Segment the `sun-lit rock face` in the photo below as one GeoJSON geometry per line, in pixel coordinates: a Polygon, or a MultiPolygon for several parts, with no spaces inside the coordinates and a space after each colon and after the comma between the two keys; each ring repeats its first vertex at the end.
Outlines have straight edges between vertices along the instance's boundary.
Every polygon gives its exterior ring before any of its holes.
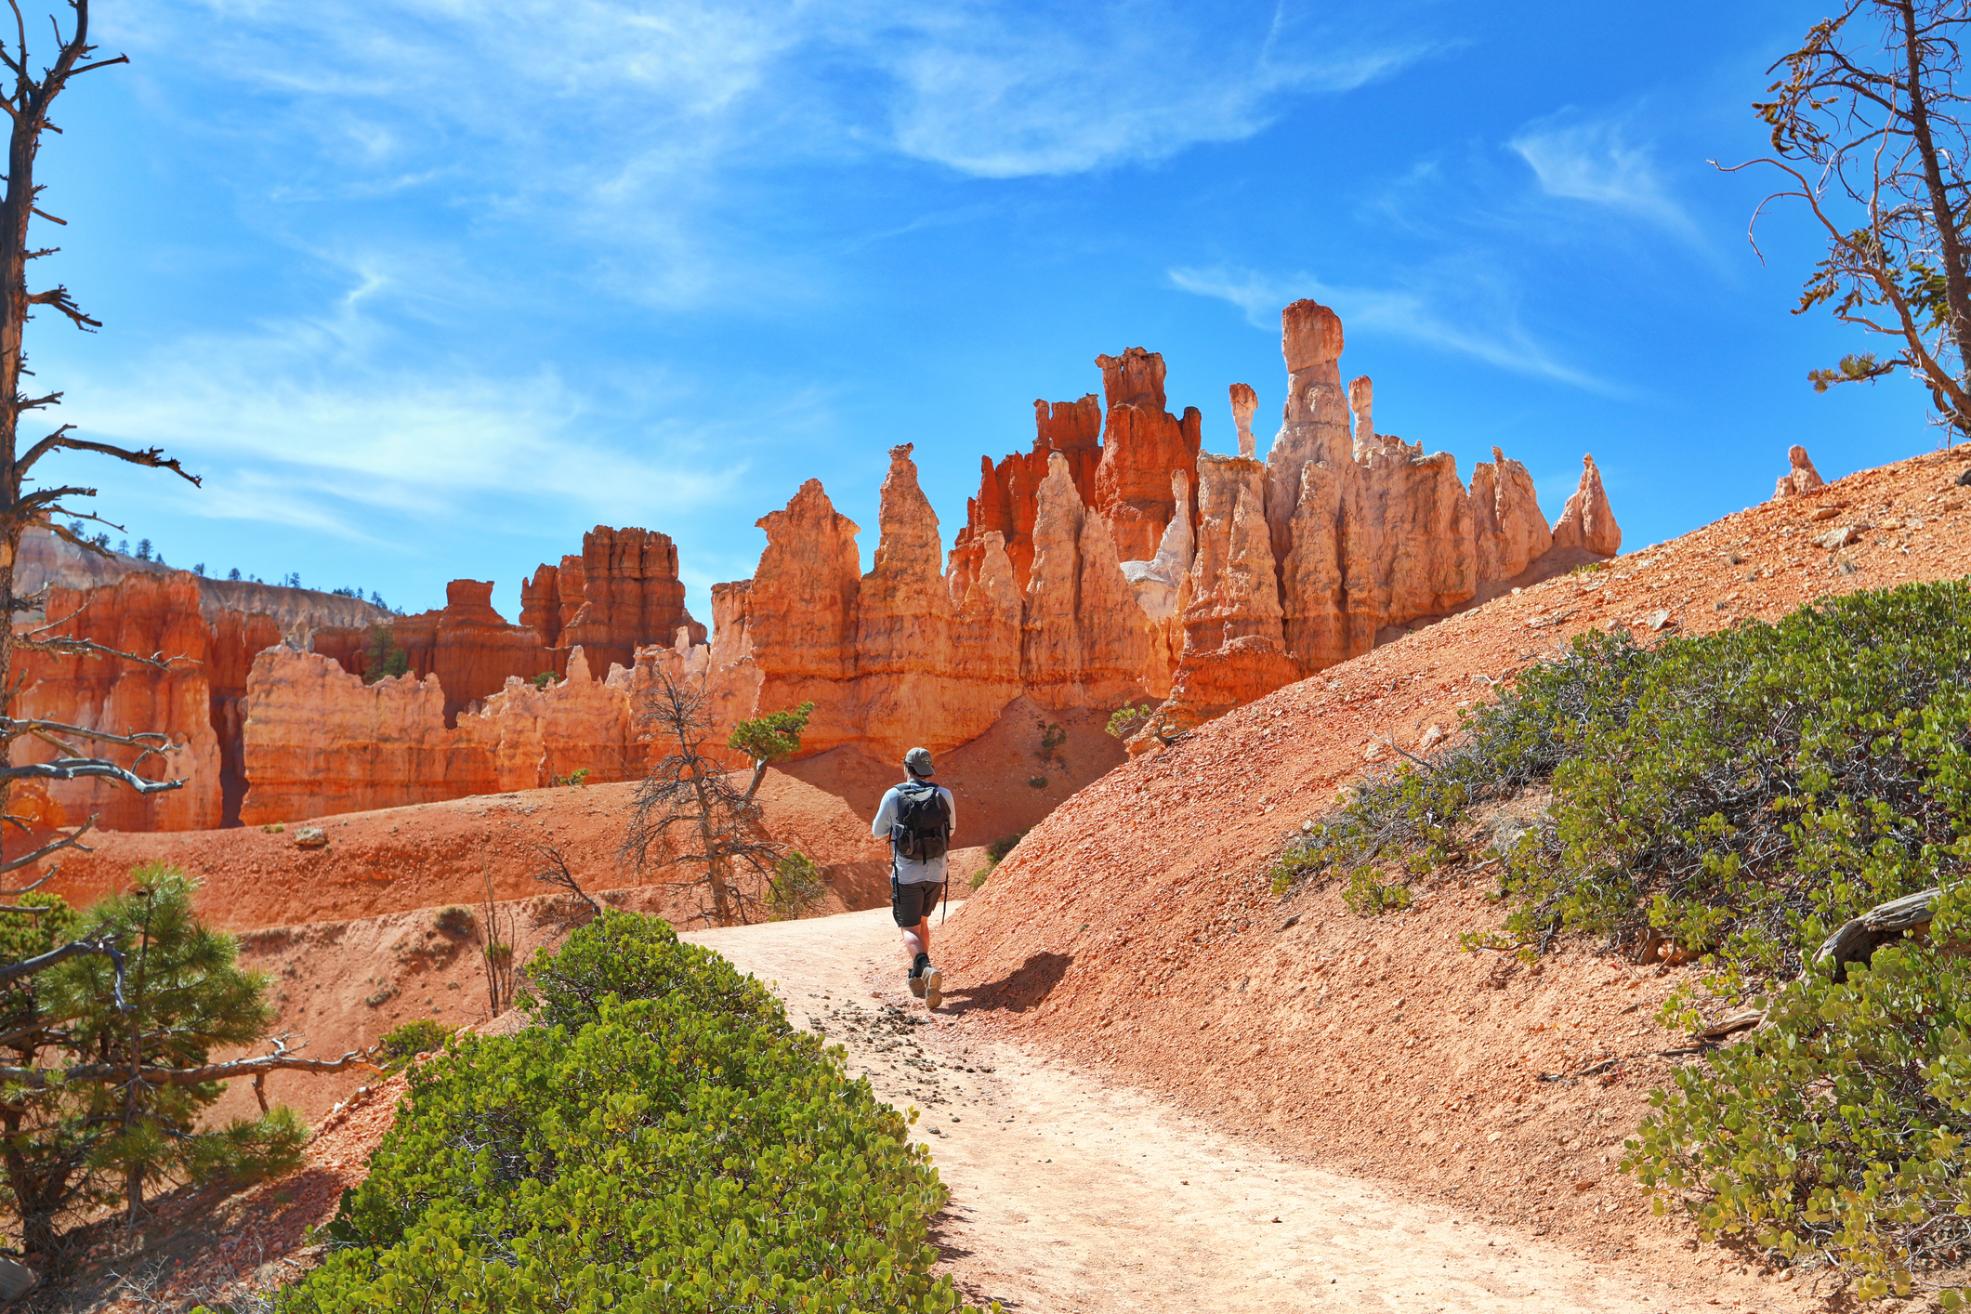
{"type": "Polygon", "coordinates": [[[1778,478],[1772,500],[1781,501],[1800,496],[1824,486],[1825,482],[1815,467],[1805,447],[1794,443],[1788,450],[1789,468],[1787,473],[1778,478]]]}
{"type": "Polygon", "coordinates": [[[1195,406],[1174,417],[1165,408],[1165,364],[1160,354],[1132,346],[1119,356],[1100,355],[1095,362],[1102,369],[1106,406],[1101,457],[1096,473],[1094,505],[1107,522],[1112,543],[1120,559],[1135,560],[1153,557],[1173,512],[1172,474],[1194,472],[1201,443],[1201,416],[1195,406]]]}
{"type": "Polygon", "coordinates": [[[808,743],[819,750],[855,739],[854,711],[861,576],[856,524],[836,511],[819,479],[806,480],[784,509],[768,514],[756,522],[768,539],[757,570],[744,594],[728,595],[727,605],[742,610],[732,617],[744,632],[745,658],[759,674],[759,706],[771,710],[813,701],[819,710],[810,723],[808,743]]]}
{"type": "Polygon", "coordinates": [[[1616,521],[1598,469],[1591,455],[1584,455],[1582,476],[1575,492],[1569,497],[1553,530],[1554,548],[1582,551],[1597,557],[1612,557],[1620,552],[1621,532],[1616,521]]]}
{"type": "Polygon", "coordinates": [[[47,781],[46,794],[73,823],[95,817],[100,828],[123,830],[189,829],[218,826],[222,812],[221,757],[212,719],[213,635],[201,612],[198,580],[186,572],[128,574],[113,583],[85,589],[50,587],[45,603],[46,637],[85,638],[114,651],[151,659],[139,663],[103,654],[18,652],[16,658],[21,687],[15,705],[24,715],[121,736],[151,730],[167,737],[164,750],[139,763],[139,749],[81,736],[69,737],[74,754],[32,735],[15,740],[12,754],[19,763],[41,763],[73,755],[103,756],[149,780],[182,780],[178,789],[144,794],[105,780],[47,781]]]}
{"type": "Polygon", "coordinates": [[[1373,381],[1368,375],[1362,375],[1351,381],[1347,391],[1347,402],[1354,422],[1353,439],[1353,449],[1358,458],[1374,446],[1375,433],[1373,418],[1373,381]]]}
{"type": "MultiPolygon", "coordinates": [[[[804,753],[848,747],[890,759],[912,744],[950,748],[983,734],[1020,698],[1046,709],[1096,711],[1163,698],[1162,725],[1192,724],[1510,587],[1618,550],[1621,538],[1592,458],[1558,525],[1546,528],[1528,470],[1496,449],[1464,485],[1452,457],[1377,431],[1369,378],[1341,387],[1342,322],[1330,308],[1300,300],[1282,312],[1282,350],[1289,381],[1281,428],[1263,462],[1253,455],[1254,388],[1229,388],[1239,456],[1202,454],[1198,411],[1168,412],[1163,358],[1139,347],[1101,358],[1103,396],[1036,406],[1032,449],[982,464],[980,487],[947,558],[910,444],[891,449],[871,567],[863,572],[857,530],[814,479],[759,522],[767,543],[753,578],[713,586],[711,636],[685,610],[677,546],[660,532],[602,527],[523,583],[520,624],[499,616],[487,581],[453,581],[445,607],[409,617],[307,590],[225,586],[146,566],[88,594],[64,597],[69,633],[185,658],[162,671],[32,660],[25,707],[82,726],[162,729],[174,740],[164,769],[187,780],[183,790],[145,799],[98,787],[58,787],[45,802],[73,818],[99,808],[110,825],[149,829],[301,817],[542,785],[582,770],[597,781],[639,774],[656,750],[637,714],[666,678],[702,697],[715,754],[737,720],[812,701],[804,753]],[[396,649],[409,674],[365,683],[371,665],[396,649]]],[[[46,551],[40,569],[95,575],[46,551]]],[[[1812,466],[1796,448],[1794,479],[1804,485],[1812,466]]]]}
{"type": "Polygon", "coordinates": [[[1229,386],[1229,399],[1234,418],[1238,455],[1249,460],[1256,456],[1256,441],[1251,426],[1258,402],[1256,391],[1244,382],[1235,382],[1229,386]]]}
{"type": "Polygon", "coordinates": [[[687,629],[691,642],[704,642],[705,630],[686,610],[676,545],[667,535],[645,529],[598,526],[584,535],[581,554],[563,556],[558,565],[542,564],[522,586],[521,626],[535,631],[552,654],[553,670],[565,671],[569,649],[583,647],[592,668],[606,672],[611,664],[631,668],[637,648],[653,642],[672,643],[678,628],[687,629]]]}
{"type": "Polygon", "coordinates": [[[1199,531],[1181,619],[1183,639],[1172,702],[1194,720],[1216,714],[1298,678],[1285,650],[1281,600],[1265,513],[1267,468],[1255,459],[1206,454],[1199,461],[1199,531]]]}
{"type": "Polygon", "coordinates": [[[980,492],[968,502],[967,524],[957,532],[949,564],[948,583],[955,599],[962,599],[976,575],[983,555],[983,537],[989,533],[999,533],[1018,589],[1024,591],[1033,554],[1032,534],[1039,486],[1047,476],[1050,457],[1059,453],[1066,461],[1073,481],[1086,503],[1093,501],[1096,473],[1101,457],[1102,406],[1099,399],[1092,393],[1072,402],[1035,401],[1036,436],[1030,451],[1008,455],[997,462],[982,456],[980,492]]]}
{"type": "Polygon", "coordinates": [[[257,655],[248,678],[243,736],[251,777],[240,815],[245,825],[292,821],[333,814],[545,786],[581,773],[595,783],[640,775],[644,763],[634,735],[630,675],[619,668],[607,682],[593,679],[581,649],[570,652],[567,678],[541,685],[512,676],[501,690],[447,726],[441,677],[405,675],[368,683],[323,654],[276,646],[257,655]]]}
{"type": "Polygon", "coordinates": [[[1010,591],[1010,567],[1001,542],[983,541],[979,571],[967,593],[975,617],[989,629],[960,638],[959,605],[954,603],[941,569],[942,552],[937,519],[919,484],[910,444],[891,449],[891,466],[881,490],[879,542],[871,571],[861,577],[855,652],[855,699],[845,719],[868,745],[894,757],[919,742],[932,749],[955,746],[982,734],[1018,691],[1012,632],[1001,623],[1001,597],[1010,591]]]}
{"type": "Polygon", "coordinates": [[[1507,580],[1519,574],[1551,549],[1554,537],[1539,507],[1532,477],[1523,464],[1506,458],[1498,447],[1493,448],[1493,462],[1480,462],[1474,468],[1470,490],[1474,519],[1477,576],[1484,581],[1507,580]]]}
{"type": "Polygon", "coordinates": [[[1289,376],[1283,423],[1267,455],[1266,512],[1275,559],[1283,562],[1292,548],[1289,528],[1301,484],[1302,469],[1311,462],[1338,468],[1353,455],[1347,400],[1341,385],[1339,359],[1344,341],[1340,319],[1332,310],[1310,299],[1291,303],[1283,313],[1283,349],[1289,376]]]}
{"type": "Polygon", "coordinates": [[[1045,707],[1114,707],[1147,693],[1162,697],[1150,620],[1137,605],[1122,570],[1105,520],[1085,505],[1074,487],[1065,458],[1055,457],[1039,492],[1034,534],[1035,552],[1025,596],[1022,641],[1022,683],[1030,697],[1045,707]]]}

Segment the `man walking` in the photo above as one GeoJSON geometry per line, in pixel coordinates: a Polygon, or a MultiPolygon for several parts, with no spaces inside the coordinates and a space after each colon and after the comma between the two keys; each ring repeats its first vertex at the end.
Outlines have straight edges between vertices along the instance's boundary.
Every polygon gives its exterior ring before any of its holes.
{"type": "Polygon", "coordinates": [[[872,835],[889,839],[892,853],[892,910],[909,966],[908,984],[913,995],[926,1001],[928,1009],[936,1009],[942,1002],[941,977],[930,956],[931,940],[929,917],[945,891],[946,857],[955,820],[955,805],[951,791],[930,781],[934,771],[931,754],[923,747],[914,747],[904,756],[905,781],[885,792],[872,824],[872,835]]]}

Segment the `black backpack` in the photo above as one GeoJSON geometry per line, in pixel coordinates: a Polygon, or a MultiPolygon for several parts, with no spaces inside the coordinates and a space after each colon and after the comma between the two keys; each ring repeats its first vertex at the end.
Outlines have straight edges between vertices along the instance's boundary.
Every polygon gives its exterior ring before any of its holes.
{"type": "Polygon", "coordinates": [[[910,781],[899,786],[896,819],[891,829],[891,841],[898,856],[917,860],[939,859],[947,855],[950,818],[943,796],[936,786],[922,781],[910,781]]]}

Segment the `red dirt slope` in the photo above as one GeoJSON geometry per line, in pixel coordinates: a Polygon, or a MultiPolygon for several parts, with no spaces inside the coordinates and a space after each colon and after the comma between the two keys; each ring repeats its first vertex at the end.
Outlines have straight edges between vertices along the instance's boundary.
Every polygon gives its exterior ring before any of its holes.
{"type": "MultiPolygon", "coordinates": [[[[133,866],[155,859],[171,863],[202,879],[199,909],[215,925],[232,930],[369,917],[406,910],[482,901],[488,874],[499,899],[523,898],[544,892],[533,876],[544,867],[537,845],[559,846],[577,878],[593,890],[639,883],[619,857],[636,785],[619,783],[534,790],[334,816],[275,829],[252,828],[168,833],[102,833],[89,837],[94,853],[63,856],[60,873],[46,888],[80,905],[124,885],[133,866]],[[297,847],[297,831],[319,825],[330,842],[320,850],[297,847]]],[[[866,907],[886,896],[886,852],[869,837],[868,824],[836,796],[773,770],[759,793],[768,832],[827,868],[833,897],[823,911],[866,907]]],[[[651,910],[680,918],[696,906],[681,895],[651,910]]],[[[652,884],[673,876],[660,869],[644,876],[652,884]]]]}
{"type": "Polygon", "coordinates": [[[1674,982],[1671,970],[1564,952],[1530,969],[1457,948],[1460,931],[1497,925],[1486,873],[1448,884],[1411,914],[1365,921],[1346,911],[1331,887],[1306,891],[1284,905],[1269,893],[1266,872],[1288,836],[1393,743],[1412,749],[1430,726],[1453,729],[1459,707],[1485,697],[1489,685],[1590,627],[1627,626],[1640,636],[1714,630],[1744,618],[1772,619],[1826,594],[1971,573],[1971,453],[1950,451],[1858,474],[1796,501],[1757,506],[1673,541],[1500,598],[1230,713],[1166,752],[1134,762],[1088,787],[1036,828],[991,879],[946,943],[946,976],[983,990],[1004,1030],[1115,1069],[1216,1119],[1346,1169],[1399,1179],[1483,1213],[1566,1235],[1589,1250],[1641,1250],[1693,1279],[1728,1261],[1712,1249],[1693,1254],[1681,1223],[1650,1223],[1639,1193],[1613,1166],[1679,1040],[1654,1026],[1653,1005],[1674,982]]]}

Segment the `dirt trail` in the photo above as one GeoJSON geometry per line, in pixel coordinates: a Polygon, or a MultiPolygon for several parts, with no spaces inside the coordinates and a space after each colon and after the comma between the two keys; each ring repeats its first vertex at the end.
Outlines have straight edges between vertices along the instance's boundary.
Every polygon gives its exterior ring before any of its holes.
{"type": "MultiPolygon", "coordinates": [[[[846,1047],[851,1071],[866,1074],[881,1098],[923,1111],[914,1132],[930,1148],[953,1199],[939,1238],[955,1279],[970,1296],[1030,1314],[1338,1311],[1467,1314],[1544,1309],[1632,1314],[1686,1309],[1688,1303],[1639,1272],[1585,1258],[1552,1244],[1238,1141],[1146,1094],[989,1036],[967,1022],[988,1005],[958,983],[949,986],[944,1012],[932,1019],[904,991],[887,909],[821,918],[689,934],[776,987],[794,1021],[846,1047]]],[[[1758,1308],[1721,1298],[1709,1308],[1758,1308]]]]}

